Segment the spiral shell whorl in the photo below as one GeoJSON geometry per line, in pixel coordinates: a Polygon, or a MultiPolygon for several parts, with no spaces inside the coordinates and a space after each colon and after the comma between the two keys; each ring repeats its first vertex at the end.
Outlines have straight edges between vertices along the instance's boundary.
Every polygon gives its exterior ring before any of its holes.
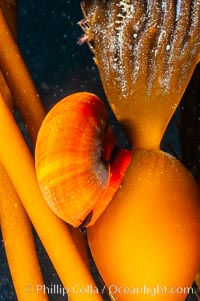
{"type": "Polygon", "coordinates": [[[77,93],[67,97],[60,102],[49,112],[42,125],[38,137],[36,147],[36,168],[37,176],[40,187],[45,199],[52,210],[63,219],[74,226],[79,226],[91,211],[95,205],[96,201],[102,197],[109,182],[109,168],[102,158],[102,138],[107,128],[107,113],[103,103],[95,95],[87,93],[77,93]]]}

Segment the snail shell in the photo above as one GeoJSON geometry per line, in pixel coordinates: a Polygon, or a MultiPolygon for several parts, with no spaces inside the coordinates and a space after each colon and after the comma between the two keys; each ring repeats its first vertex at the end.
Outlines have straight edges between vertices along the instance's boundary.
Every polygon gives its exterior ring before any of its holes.
{"type": "MultiPolygon", "coordinates": [[[[87,224],[92,225],[108,204],[112,198],[119,184],[117,179],[122,178],[123,171],[117,178],[117,168],[118,164],[114,164],[113,174],[115,177],[115,181],[111,181],[110,164],[107,162],[114,146],[114,138],[112,133],[108,127],[108,118],[105,106],[101,100],[93,94],[83,92],[73,94],[65,98],[54,106],[52,110],[47,115],[43,122],[38,135],[35,152],[36,170],[37,177],[41,191],[47,203],[54,212],[61,218],[73,226],[80,226],[89,214],[87,224]],[[112,186],[105,197],[110,181],[112,186]]],[[[118,156],[118,160],[121,165],[121,152],[118,156]]]]}

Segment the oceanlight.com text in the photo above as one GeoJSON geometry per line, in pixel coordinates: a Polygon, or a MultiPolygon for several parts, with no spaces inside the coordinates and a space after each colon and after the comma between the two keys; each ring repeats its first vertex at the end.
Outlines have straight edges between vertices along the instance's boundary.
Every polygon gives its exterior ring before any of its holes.
{"type": "Polygon", "coordinates": [[[170,287],[162,285],[151,286],[149,285],[145,285],[138,287],[131,287],[123,286],[111,285],[109,286],[105,286],[105,288],[109,293],[113,295],[117,294],[121,294],[125,295],[129,294],[140,295],[147,295],[154,296],[160,294],[192,294],[194,293],[194,289],[191,287],[175,287],[177,286],[170,287]]]}

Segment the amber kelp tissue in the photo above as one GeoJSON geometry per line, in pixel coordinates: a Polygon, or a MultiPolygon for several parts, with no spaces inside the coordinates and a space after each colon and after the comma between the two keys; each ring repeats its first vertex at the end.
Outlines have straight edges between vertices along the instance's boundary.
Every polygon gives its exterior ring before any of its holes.
{"type": "Polygon", "coordinates": [[[133,147],[132,160],[120,188],[111,203],[94,225],[88,229],[88,239],[93,256],[101,274],[108,287],[115,288],[112,292],[116,300],[139,301],[155,300],[160,301],[183,301],[188,293],[183,287],[190,287],[194,279],[200,264],[199,250],[200,246],[200,193],[199,188],[190,174],[177,159],[160,150],[160,143],[168,123],[178,105],[195,67],[199,61],[200,43],[200,1],[170,0],[151,0],[141,1],[137,0],[105,1],[83,1],[82,6],[84,19],[80,24],[86,34],[85,38],[93,52],[95,61],[99,69],[103,85],[108,99],[115,114],[124,127],[133,147]],[[144,288],[155,288],[153,298],[150,290],[144,288]],[[182,287],[181,293],[171,289],[182,287]]]}
{"type": "Polygon", "coordinates": [[[193,1],[139,0],[105,1],[95,0],[97,1],[83,1],[82,7],[86,21],[81,23],[89,42],[93,48],[96,63],[99,69],[104,88],[113,110],[126,129],[134,145],[140,147],[154,148],[158,145],[170,118],[177,106],[199,59],[200,43],[200,6],[199,1],[193,1]],[[130,124],[134,124],[133,129],[130,124]]]}

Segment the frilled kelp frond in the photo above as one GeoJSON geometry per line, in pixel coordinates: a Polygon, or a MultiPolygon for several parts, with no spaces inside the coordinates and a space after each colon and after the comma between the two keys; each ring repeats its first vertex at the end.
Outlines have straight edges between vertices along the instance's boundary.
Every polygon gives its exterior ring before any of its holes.
{"type": "MultiPolygon", "coordinates": [[[[130,112],[130,103],[132,108],[136,108],[133,113],[140,113],[142,101],[147,102],[152,106],[153,101],[157,102],[154,112],[159,110],[161,105],[164,110],[163,105],[164,101],[174,109],[175,109],[186,87],[194,69],[200,57],[200,0],[106,0],[108,1],[97,0],[91,1],[90,0],[82,2],[82,8],[84,15],[85,23],[84,30],[92,47],[106,93],[113,106],[117,106],[119,102],[125,102],[130,112]],[[169,104],[169,97],[171,100],[169,104]]],[[[146,104],[144,109],[150,113],[152,109],[149,109],[146,104]]]]}

